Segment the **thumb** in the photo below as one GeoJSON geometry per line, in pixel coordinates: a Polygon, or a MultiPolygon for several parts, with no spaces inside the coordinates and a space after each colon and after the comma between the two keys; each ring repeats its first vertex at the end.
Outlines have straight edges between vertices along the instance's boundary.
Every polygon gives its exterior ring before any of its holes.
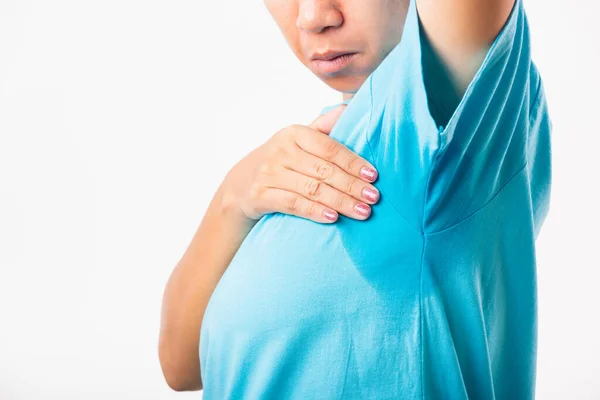
{"type": "Polygon", "coordinates": [[[333,127],[347,106],[345,103],[339,106],[320,116],[312,122],[309,126],[311,128],[319,131],[326,134],[329,134],[333,128],[333,127]]]}

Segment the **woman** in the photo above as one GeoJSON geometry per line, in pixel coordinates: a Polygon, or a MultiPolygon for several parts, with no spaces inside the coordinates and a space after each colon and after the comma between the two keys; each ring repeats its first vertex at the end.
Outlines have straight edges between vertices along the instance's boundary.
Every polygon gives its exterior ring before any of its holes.
{"type": "Polygon", "coordinates": [[[550,141],[551,126],[542,81],[530,55],[528,25],[522,0],[466,1],[418,0],[264,0],[296,56],[328,85],[343,93],[344,107],[327,107],[311,126],[293,125],[283,129],[231,169],[212,202],[190,246],[170,278],[165,292],[159,354],[167,383],[176,390],[203,390],[206,399],[534,399],[536,354],[536,292],[535,241],[549,208],[551,172],[550,141]],[[352,53],[329,62],[313,60],[340,54],[321,54],[329,50],[352,53]]]}

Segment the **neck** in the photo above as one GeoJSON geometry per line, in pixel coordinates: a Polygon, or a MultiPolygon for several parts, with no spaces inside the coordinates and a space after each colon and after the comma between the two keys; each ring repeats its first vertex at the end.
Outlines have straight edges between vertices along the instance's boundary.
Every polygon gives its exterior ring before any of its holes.
{"type": "Polygon", "coordinates": [[[342,101],[345,101],[352,98],[355,95],[353,94],[343,93],[343,97],[342,101]]]}

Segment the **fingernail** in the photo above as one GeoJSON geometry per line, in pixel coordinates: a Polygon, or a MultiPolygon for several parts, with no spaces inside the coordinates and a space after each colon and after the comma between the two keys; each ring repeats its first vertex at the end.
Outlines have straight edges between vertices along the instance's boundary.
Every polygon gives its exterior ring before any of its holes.
{"type": "Polygon", "coordinates": [[[376,179],[377,175],[377,171],[369,167],[365,166],[360,169],[360,176],[370,181],[374,181],[376,179]]]}
{"type": "Polygon", "coordinates": [[[323,212],[323,214],[328,220],[335,221],[337,218],[337,212],[333,211],[334,210],[325,209],[323,212]]]}
{"type": "Polygon", "coordinates": [[[358,203],[354,206],[354,210],[359,214],[363,216],[369,216],[371,208],[367,205],[362,203],[358,203]]]}
{"type": "Polygon", "coordinates": [[[378,200],[379,196],[379,192],[369,187],[365,187],[362,192],[362,195],[367,199],[374,202],[378,200]]]}

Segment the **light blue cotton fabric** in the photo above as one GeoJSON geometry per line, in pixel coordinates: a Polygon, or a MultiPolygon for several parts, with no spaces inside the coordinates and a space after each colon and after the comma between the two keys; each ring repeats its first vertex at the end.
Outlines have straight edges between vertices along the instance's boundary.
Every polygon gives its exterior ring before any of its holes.
{"type": "Polygon", "coordinates": [[[358,90],[329,134],[375,165],[380,177],[374,184],[382,194],[369,219],[360,221],[341,215],[334,224],[322,224],[280,212],[264,216],[249,233],[213,292],[201,324],[200,355],[204,399],[379,399],[534,399],[536,365],[537,323],[535,241],[549,209],[551,178],[551,126],[543,83],[530,55],[529,29],[522,0],[517,0],[508,20],[446,126],[437,126],[429,111],[422,70],[416,1],[411,0],[401,41],[358,90]]]}

